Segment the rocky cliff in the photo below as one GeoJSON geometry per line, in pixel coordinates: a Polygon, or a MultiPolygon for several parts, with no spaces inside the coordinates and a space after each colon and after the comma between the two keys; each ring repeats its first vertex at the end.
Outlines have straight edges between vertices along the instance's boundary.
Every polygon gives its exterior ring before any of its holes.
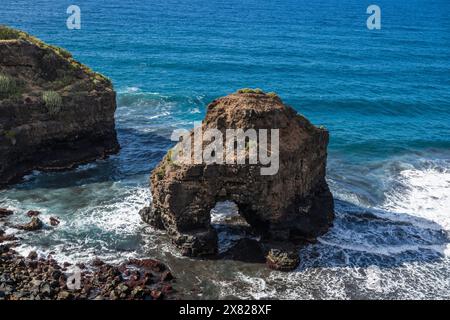
{"type": "MultiPolygon", "coordinates": [[[[305,118],[290,107],[285,105],[277,95],[264,93],[259,91],[243,90],[212,102],[207,108],[207,114],[201,126],[203,132],[215,128],[225,135],[227,129],[279,129],[279,170],[274,175],[261,175],[262,164],[236,164],[216,164],[194,163],[173,160],[174,152],[182,142],[169,152],[151,174],[150,184],[153,196],[152,206],[141,211],[143,219],[156,227],[165,229],[185,255],[196,256],[215,254],[217,250],[217,233],[211,226],[210,210],[220,201],[230,200],[237,204],[240,213],[252,227],[262,235],[264,241],[287,242],[314,238],[326,232],[332,222],[334,215],[333,198],[325,179],[326,170],[327,148],[329,137],[328,131],[314,126],[305,118]]],[[[251,148],[246,144],[245,149],[247,159],[251,148]]]]}
{"type": "Polygon", "coordinates": [[[23,32],[0,26],[0,186],[14,182],[32,170],[60,170],[72,168],[77,165],[105,157],[118,151],[119,147],[116,137],[114,115],[116,107],[115,94],[111,83],[108,79],[76,61],[72,58],[71,54],[63,49],[49,45],[23,32]]]}

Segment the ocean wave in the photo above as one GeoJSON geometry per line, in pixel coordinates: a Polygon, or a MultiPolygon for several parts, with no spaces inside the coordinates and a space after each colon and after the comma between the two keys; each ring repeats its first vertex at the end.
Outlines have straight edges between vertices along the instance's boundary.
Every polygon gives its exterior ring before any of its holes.
{"type": "Polygon", "coordinates": [[[429,219],[439,224],[445,231],[450,231],[450,162],[441,162],[435,163],[429,163],[423,168],[415,168],[403,170],[398,174],[397,181],[398,185],[386,194],[386,200],[382,207],[383,209],[397,213],[407,213],[417,217],[429,219]]]}

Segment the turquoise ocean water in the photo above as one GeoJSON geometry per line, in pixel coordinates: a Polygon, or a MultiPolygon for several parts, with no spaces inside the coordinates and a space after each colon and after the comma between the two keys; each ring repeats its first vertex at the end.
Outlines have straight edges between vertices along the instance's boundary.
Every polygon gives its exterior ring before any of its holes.
{"type": "MultiPolygon", "coordinates": [[[[57,215],[63,221],[57,229],[48,228],[37,234],[20,234],[23,239],[20,250],[25,254],[33,248],[44,254],[54,251],[60,261],[90,261],[95,255],[112,262],[132,256],[155,256],[167,262],[179,277],[179,285],[188,297],[205,298],[450,298],[450,2],[445,0],[377,1],[230,0],[154,1],[122,0],[97,1],[1,0],[0,23],[23,29],[47,42],[67,48],[77,59],[111,78],[118,93],[117,128],[122,149],[119,155],[63,173],[33,173],[22,183],[0,192],[0,207],[12,207],[20,213],[32,209],[42,210],[44,218],[57,215]],[[206,105],[215,98],[233,92],[242,87],[257,87],[276,93],[317,125],[325,125],[330,131],[328,180],[336,200],[336,226],[317,243],[301,250],[301,265],[295,272],[287,274],[272,273],[261,266],[234,261],[198,261],[180,257],[162,234],[141,223],[137,210],[152,201],[147,182],[150,172],[172,144],[169,139],[172,129],[193,127],[193,122],[203,119],[206,105]],[[67,7],[73,3],[81,7],[82,30],[68,30],[65,25],[67,7]],[[380,5],[382,14],[382,30],[368,30],[366,8],[371,4],[380,5]]],[[[222,250],[240,236],[225,230],[221,234],[222,250]]],[[[213,214],[213,221],[219,221],[227,210],[219,207],[213,214]]],[[[13,219],[25,221],[24,215],[18,214],[13,219]]]]}

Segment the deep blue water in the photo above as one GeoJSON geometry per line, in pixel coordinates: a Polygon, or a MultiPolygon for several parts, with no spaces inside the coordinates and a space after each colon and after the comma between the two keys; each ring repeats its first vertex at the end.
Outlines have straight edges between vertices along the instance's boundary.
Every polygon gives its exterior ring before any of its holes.
{"type": "Polygon", "coordinates": [[[122,0],[97,1],[1,0],[0,23],[23,29],[47,42],[67,48],[77,59],[111,78],[118,93],[117,127],[122,150],[118,156],[67,173],[33,174],[23,183],[0,193],[0,204],[21,211],[39,208],[49,215],[58,215],[64,221],[59,229],[45,231],[38,237],[25,236],[24,252],[34,247],[45,252],[60,248],[62,259],[89,259],[96,255],[112,260],[131,255],[159,255],[187,279],[192,275],[182,266],[188,262],[200,280],[186,280],[186,288],[194,283],[204,290],[203,298],[236,295],[241,297],[344,298],[411,298],[450,297],[448,245],[450,225],[450,11],[450,2],[445,0],[377,1],[229,0],[154,1],[122,0]],[[136,211],[151,199],[146,183],[150,172],[172,143],[168,139],[172,130],[181,127],[189,128],[204,116],[205,106],[216,97],[226,95],[243,87],[256,87],[275,92],[315,124],[326,126],[330,131],[328,179],[337,200],[336,227],[317,244],[301,251],[302,263],[298,271],[286,277],[271,273],[258,267],[234,262],[198,262],[180,258],[158,233],[141,224],[136,211]],[[77,4],[81,7],[82,30],[68,30],[65,25],[67,6],[77,4]],[[368,30],[366,8],[373,3],[382,7],[382,30],[368,30]],[[218,280],[211,280],[210,273],[216,274],[218,280]]]}

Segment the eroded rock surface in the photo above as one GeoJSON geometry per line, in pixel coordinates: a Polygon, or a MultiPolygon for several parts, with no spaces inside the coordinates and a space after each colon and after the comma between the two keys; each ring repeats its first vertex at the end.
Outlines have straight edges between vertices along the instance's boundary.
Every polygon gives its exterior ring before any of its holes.
{"type": "Polygon", "coordinates": [[[60,48],[48,45],[26,33],[0,26],[0,186],[15,182],[32,170],[60,170],[73,168],[77,165],[105,157],[118,151],[119,147],[116,136],[114,116],[116,107],[115,94],[111,82],[106,78],[74,60],[68,52],[60,48]]]}
{"type": "Polygon", "coordinates": [[[334,217],[334,208],[332,195],[325,180],[327,151],[329,136],[327,130],[316,127],[290,107],[283,104],[280,98],[273,94],[255,93],[249,92],[232,94],[214,101],[208,106],[206,116],[202,124],[203,132],[210,128],[217,128],[225,135],[225,129],[279,129],[279,171],[274,175],[261,175],[261,164],[189,164],[173,161],[172,149],[168,153],[151,174],[150,183],[153,196],[152,207],[141,210],[143,219],[155,227],[167,230],[173,241],[185,255],[194,256],[211,255],[217,253],[217,235],[210,223],[210,212],[217,202],[229,200],[236,203],[240,213],[254,229],[262,235],[264,241],[288,241],[313,239],[327,231],[334,217]]]}

